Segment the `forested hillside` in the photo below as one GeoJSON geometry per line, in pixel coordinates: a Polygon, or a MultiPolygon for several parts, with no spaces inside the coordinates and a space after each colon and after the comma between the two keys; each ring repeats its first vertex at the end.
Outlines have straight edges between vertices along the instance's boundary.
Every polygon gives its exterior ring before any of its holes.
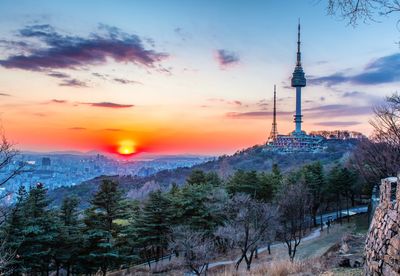
{"type": "Polygon", "coordinates": [[[67,196],[77,196],[80,200],[80,207],[83,208],[87,207],[90,199],[97,190],[103,179],[110,179],[118,182],[120,186],[126,193],[128,198],[139,199],[147,196],[149,192],[159,189],[166,190],[170,188],[174,183],[181,187],[190,173],[194,170],[201,170],[207,172],[216,172],[222,179],[226,179],[237,170],[254,171],[271,171],[273,164],[277,164],[280,169],[284,172],[290,171],[303,165],[318,160],[325,165],[340,159],[349,154],[355,147],[358,141],[354,140],[327,140],[325,143],[327,148],[325,152],[319,153],[305,153],[283,154],[266,150],[265,146],[256,146],[243,150],[237,152],[230,156],[225,155],[213,160],[188,168],[180,168],[172,170],[165,170],[147,177],[119,176],[101,176],[72,187],[62,187],[48,192],[53,206],[60,206],[63,198],[67,196]]]}

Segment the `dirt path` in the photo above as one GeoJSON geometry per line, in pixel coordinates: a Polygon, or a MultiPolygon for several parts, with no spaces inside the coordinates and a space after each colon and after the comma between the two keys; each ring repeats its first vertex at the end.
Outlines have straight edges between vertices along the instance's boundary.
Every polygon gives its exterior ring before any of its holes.
{"type": "MultiPolygon", "coordinates": [[[[319,257],[323,255],[329,249],[339,241],[341,240],[342,236],[354,230],[354,224],[342,224],[344,225],[334,224],[331,228],[329,234],[327,233],[326,229],[323,231],[316,237],[312,239],[302,241],[299,246],[295,259],[302,260],[319,257]]],[[[259,254],[258,259],[254,259],[251,270],[254,270],[268,262],[276,260],[288,260],[288,254],[286,245],[284,243],[275,245],[270,256],[267,251],[265,251],[259,254]]],[[[237,274],[232,265],[227,265],[224,267],[218,267],[211,269],[209,275],[249,275],[245,269],[245,264],[242,263],[237,274]]]]}

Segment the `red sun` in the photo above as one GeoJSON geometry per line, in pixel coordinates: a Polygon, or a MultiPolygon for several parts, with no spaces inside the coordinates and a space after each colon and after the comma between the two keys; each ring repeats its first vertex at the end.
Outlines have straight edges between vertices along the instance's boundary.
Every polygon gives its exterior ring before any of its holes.
{"type": "Polygon", "coordinates": [[[134,142],[129,140],[125,140],[120,142],[118,147],[117,150],[118,153],[123,156],[130,156],[137,152],[136,151],[136,150],[134,142]]]}

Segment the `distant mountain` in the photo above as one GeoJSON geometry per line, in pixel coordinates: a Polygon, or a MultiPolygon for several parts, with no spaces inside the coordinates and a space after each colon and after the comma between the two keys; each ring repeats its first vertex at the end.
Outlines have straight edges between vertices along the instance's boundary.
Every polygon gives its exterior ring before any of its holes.
{"type": "Polygon", "coordinates": [[[270,171],[273,164],[278,164],[283,172],[289,171],[311,162],[319,160],[324,164],[329,164],[342,158],[350,153],[357,144],[357,140],[350,139],[348,140],[326,140],[327,151],[320,153],[298,153],[284,154],[268,150],[263,146],[256,146],[243,150],[237,152],[230,156],[225,155],[189,168],[187,167],[161,171],[153,175],[145,177],[119,176],[101,176],[71,187],[62,187],[48,192],[49,193],[54,205],[60,205],[63,197],[73,195],[79,197],[81,201],[81,207],[88,206],[90,199],[97,189],[102,180],[107,178],[118,182],[129,198],[143,198],[150,192],[159,189],[166,190],[170,188],[172,184],[183,185],[187,177],[193,170],[214,171],[218,173],[222,178],[227,178],[236,170],[241,169],[243,170],[270,171]]]}
{"type": "MultiPolygon", "coordinates": [[[[157,160],[161,161],[186,160],[190,161],[195,160],[199,160],[210,159],[214,156],[202,155],[187,154],[167,155],[147,153],[141,153],[127,160],[132,162],[139,161],[152,161],[157,160]]],[[[47,152],[25,151],[20,152],[23,155],[37,155],[41,156],[52,155],[65,155],[88,156],[95,156],[99,154],[114,158],[117,156],[114,154],[106,153],[94,150],[85,152],[77,151],[51,151],[47,152]]]]}

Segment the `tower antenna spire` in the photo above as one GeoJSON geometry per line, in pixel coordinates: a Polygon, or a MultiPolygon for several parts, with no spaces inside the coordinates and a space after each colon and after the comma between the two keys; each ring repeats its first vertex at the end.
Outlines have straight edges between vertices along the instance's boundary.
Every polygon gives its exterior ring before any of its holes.
{"type": "Polygon", "coordinates": [[[272,142],[277,138],[278,132],[277,128],[276,113],[276,85],[274,85],[274,96],[273,115],[273,119],[271,131],[268,141],[271,142],[272,142]]]}
{"type": "Polygon", "coordinates": [[[301,66],[301,55],[300,44],[301,46],[300,37],[301,30],[300,23],[300,17],[298,20],[298,33],[297,50],[297,61],[296,66],[301,66]]]}

